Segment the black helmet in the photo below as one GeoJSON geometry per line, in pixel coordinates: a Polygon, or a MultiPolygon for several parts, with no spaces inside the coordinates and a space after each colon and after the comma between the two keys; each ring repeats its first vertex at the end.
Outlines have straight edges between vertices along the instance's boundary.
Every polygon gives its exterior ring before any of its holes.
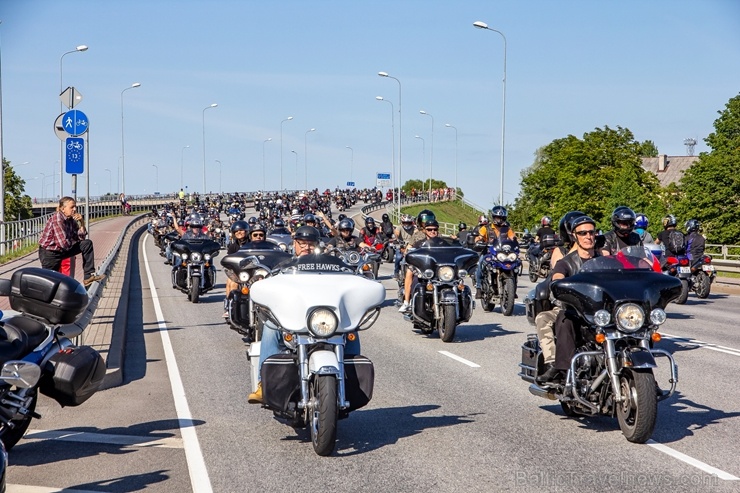
{"type": "Polygon", "coordinates": [[[428,227],[432,226],[433,227],[439,228],[439,224],[437,220],[436,219],[432,219],[425,222],[425,228],[428,227]]]}
{"type": "Polygon", "coordinates": [[[382,216],[382,221],[384,222],[388,222],[390,219],[389,215],[386,213],[385,212],[382,216]]]}
{"type": "Polygon", "coordinates": [[[689,219],[691,220],[686,221],[685,226],[686,232],[689,233],[697,231],[700,229],[701,224],[698,220],[694,219],[689,219]]]}
{"type": "Polygon", "coordinates": [[[202,227],[203,225],[203,220],[201,216],[197,214],[192,214],[189,219],[188,223],[188,227],[202,227]]]}
{"type": "Polygon", "coordinates": [[[250,227],[257,223],[258,222],[256,217],[253,216],[248,219],[248,223],[250,226],[250,227]]]}
{"type": "Polygon", "coordinates": [[[427,209],[424,209],[418,213],[416,220],[418,227],[423,228],[427,222],[432,220],[436,220],[436,217],[433,212],[427,209]]]}
{"type": "Polygon", "coordinates": [[[344,230],[348,230],[353,233],[355,225],[353,220],[349,218],[346,218],[339,221],[338,226],[337,228],[340,232],[344,230]]]}
{"type": "Polygon", "coordinates": [[[463,222],[460,222],[458,225],[458,230],[461,231],[467,229],[467,225],[463,222]]]}
{"type": "Polygon", "coordinates": [[[281,218],[277,218],[274,222],[274,227],[277,228],[283,228],[285,227],[285,223],[283,219],[281,218]]]}
{"type": "Polygon", "coordinates": [[[249,232],[250,238],[252,233],[257,232],[261,232],[265,234],[265,236],[267,232],[266,229],[264,225],[260,223],[256,223],[250,228],[249,232]]]}
{"type": "Polygon", "coordinates": [[[316,223],[317,221],[316,217],[315,215],[311,213],[308,213],[304,215],[304,223],[308,223],[311,222],[316,223]]]}
{"type": "Polygon", "coordinates": [[[502,206],[494,206],[491,210],[492,221],[494,225],[499,226],[503,225],[508,215],[506,208],[502,206]]]}
{"type": "Polygon", "coordinates": [[[674,215],[670,214],[670,215],[665,216],[662,221],[662,222],[664,229],[668,228],[669,227],[676,227],[677,223],[677,219],[674,215]]]}
{"type": "Polygon", "coordinates": [[[232,234],[233,234],[238,231],[248,231],[250,228],[247,222],[246,222],[242,220],[238,220],[240,221],[236,221],[231,225],[230,230],[232,234]]]}
{"type": "Polygon", "coordinates": [[[628,234],[634,230],[636,215],[634,211],[628,207],[624,206],[620,206],[614,210],[611,217],[611,221],[614,231],[624,235],[628,234]],[[626,223],[628,224],[621,224],[626,223]]]}
{"type": "Polygon", "coordinates": [[[310,241],[316,243],[318,243],[320,237],[320,233],[315,227],[309,226],[300,226],[296,231],[293,237],[295,240],[299,240],[310,241]]]}
{"type": "Polygon", "coordinates": [[[373,217],[369,216],[366,218],[365,219],[365,226],[368,228],[374,228],[375,226],[375,220],[373,217]]]}
{"type": "Polygon", "coordinates": [[[577,241],[577,237],[574,232],[575,228],[583,224],[591,224],[595,229],[596,225],[594,220],[589,216],[583,214],[578,216],[573,217],[570,222],[569,228],[572,241],[577,241]]]}
{"type": "Polygon", "coordinates": [[[571,235],[570,222],[576,217],[581,216],[585,216],[585,213],[578,211],[570,211],[565,214],[561,219],[559,223],[559,228],[560,238],[564,241],[570,241],[571,235]]]}

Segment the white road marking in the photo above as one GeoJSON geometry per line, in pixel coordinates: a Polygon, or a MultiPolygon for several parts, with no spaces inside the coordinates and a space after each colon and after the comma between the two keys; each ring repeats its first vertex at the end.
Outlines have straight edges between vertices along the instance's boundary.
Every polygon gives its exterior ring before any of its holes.
{"type": "Polygon", "coordinates": [[[477,364],[467,360],[454,354],[447,351],[438,351],[439,353],[459,362],[460,362],[468,366],[475,368],[479,368],[481,366],[477,364]]]}
{"type": "Polygon", "coordinates": [[[46,487],[25,485],[11,484],[7,484],[7,493],[78,493],[97,493],[91,490],[85,490],[61,488],[52,488],[46,487]]]}
{"type": "Polygon", "coordinates": [[[665,445],[656,442],[652,440],[648,440],[646,444],[666,454],[684,462],[705,472],[710,474],[715,475],[721,479],[726,480],[738,481],[740,478],[721,470],[707,464],[675,450],[665,445]]]}
{"type": "Polygon", "coordinates": [[[737,356],[740,356],[740,349],[733,348],[721,346],[711,343],[705,342],[690,338],[661,333],[662,336],[669,339],[694,345],[701,348],[708,349],[720,352],[737,356]]]}
{"type": "Polygon", "coordinates": [[[52,440],[117,445],[128,447],[180,448],[183,448],[183,439],[174,437],[155,437],[107,434],[97,433],[53,430],[35,430],[27,432],[24,436],[24,440],[52,440]]]}
{"type": "Polygon", "coordinates": [[[142,244],[145,267],[163,346],[175,405],[179,421],[179,425],[186,455],[191,483],[194,493],[212,493],[212,488],[205,463],[189,408],[181,378],[167,328],[158,298],[156,287],[153,280],[149,264],[146,248],[146,243],[150,236],[148,232],[142,244]]]}

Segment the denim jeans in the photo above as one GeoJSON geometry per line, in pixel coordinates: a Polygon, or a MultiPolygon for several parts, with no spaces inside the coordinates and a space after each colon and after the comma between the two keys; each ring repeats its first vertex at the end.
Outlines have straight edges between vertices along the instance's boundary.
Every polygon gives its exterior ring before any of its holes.
{"type": "Polygon", "coordinates": [[[401,249],[396,249],[395,253],[394,262],[394,275],[400,272],[400,265],[403,258],[403,256],[400,250],[401,249]]]}
{"type": "Polygon", "coordinates": [[[481,285],[482,271],[484,259],[485,259],[485,255],[481,255],[479,259],[477,268],[475,272],[476,286],[476,288],[480,289],[481,285]]]}

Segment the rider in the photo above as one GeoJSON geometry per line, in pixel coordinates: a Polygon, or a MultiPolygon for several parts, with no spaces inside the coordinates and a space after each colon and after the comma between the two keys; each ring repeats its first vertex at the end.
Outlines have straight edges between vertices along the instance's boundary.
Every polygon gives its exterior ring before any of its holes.
{"type": "Polygon", "coordinates": [[[381,231],[377,226],[373,217],[368,216],[365,220],[365,226],[360,231],[360,238],[364,244],[363,246],[367,246],[369,248],[373,248],[376,243],[383,241],[383,235],[381,231]]]}
{"type": "Polygon", "coordinates": [[[642,245],[642,240],[639,234],[634,231],[636,219],[636,215],[633,210],[625,206],[619,206],[612,212],[611,221],[614,230],[604,233],[605,244],[602,249],[602,255],[616,255],[623,247],[642,245]]]}
{"type": "MultiPolygon", "coordinates": [[[[503,236],[515,241],[516,237],[514,232],[509,226],[507,219],[508,214],[506,208],[502,206],[496,206],[491,209],[492,225],[489,225],[487,220],[482,215],[481,226],[475,239],[476,243],[483,242],[487,244],[491,244],[503,236]]],[[[481,285],[482,267],[486,254],[480,256],[475,274],[476,284],[476,288],[475,299],[482,299],[481,285]]]]}
{"type": "MultiPolygon", "coordinates": [[[[307,255],[312,255],[320,238],[318,229],[308,226],[300,226],[296,231],[293,237],[294,243],[293,247],[294,255],[293,259],[307,255]]],[[[259,365],[259,370],[258,375],[261,375],[261,369],[264,362],[268,357],[279,353],[282,343],[279,330],[268,320],[263,326],[263,330],[260,348],[259,365]]],[[[348,340],[344,349],[344,354],[349,355],[360,354],[360,341],[358,336],[353,340],[348,340]]],[[[251,404],[261,404],[263,399],[261,381],[259,380],[256,391],[249,394],[248,401],[251,404]]],[[[317,259],[321,259],[324,254],[316,254],[317,259]]]]}
{"type": "Polygon", "coordinates": [[[384,213],[381,218],[382,220],[380,226],[381,231],[386,238],[391,238],[394,233],[394,227],[392,223],[388,214],[384,213]]]}
{"type": "Polygon", "coordinates": [[[686,241],[687,245],[686,251],[692,265],[699,263],[703,257],[705,248],[705,238],[699,232],[701,225],[699,221],[695,219],[689,219],[685,224],[685,228],[687,233],[687,237],[686,241]]]}
{"type": "MultiPolygon", "coordinates": [[[[552,276],[553,282],[577,274],[583,263],[600,255],[599,250],[596,246],[596,223],[592,218],[584,214],[576,217],[570,221],[571,239],[576,249],[570,252],[553,267],[552,276]]],[[[554,326],[556,345],[554,363],[547,367],[546,371],[536,379],[538,384],[560,380],[570,366],[570,362],[576,350],[575,341],[575,331],[573,321],[566,315],[566,311],[561,310],[557,317],[554,326]]]]}
{"type": "Polygon", "coordinates": [[[683,233],[676,229],[677,221],[676,216],[669,214],[663,218],[662,222],[664,230],[660,232],[655,240],[655,243],[664,245],[667,256],[675,256],[684,255],[686,250],[685,246],[686,242],[683,233]]]}
{"type": "MultiPolygon", "coordinates": [[[[412,236],[406,248],[406,253],[410,249],[417,248],[423,242],[432,238],[437,238],[439,234],[439,225],[432,211],[425,209],[420,212],[417,217],[417,223],[418,229],[412,236]]],[[[410,309],[410,303],[411,289],[414,275],[412,269],[407,269],[404,281],[404,300],[398,311],[405,312],[410,309]]]]}
{"type": "Polygon", "coordinates": [[[463,246],[467,246],[467,237],[472,233],[467,228],[467,224],[461,221],[458,225],[458,232],[450,237],[454,240],[457,240],[463,246]]]}
{"type": "MultiPolygon", "coordinates": [[[[180,240],[193,240],[210,239],[209,235],[202,230],[204,225],[202,217],[198,214],[192,214],[189,219],[187,227],[189,228],[181,235],[180,240]]],[[[173,271],[179,268],[182,262],[182,258],[178,255],[173,255],[173,271]]],[[[213,267],[213,268],[215,272],[215,267],[213,267]]]]}
{"type": "Polygon", "coordinates": [[[649,223],[648,219],[646,215],[642,213],[637,213],[635,221],[635,232],[639,234],[643,243],[643,244],[647,244],[654,243],[654,240],[652,236],[647,230],[649,223]]]}
{"type": "Polygon", "coordinates": [[[413,217],[408,214],[401,214],[401,223],[394,233],[399,242],[399,248],[396,249],[394,261],[394,278],[397,278],[399,274],[401,261],[405,252],[406,247],[411,244],[412,237],[413,237],[416,230],[413,217]]]}
{"type": "MultiPolygon", "coordinates": [[[[246,244],[248,243],[247,233],[250,228],[247,222],[242,220],[234,222],[230,228],[232,239],[227,246],[227,255],[235,253],[246,244]]],[[[227,277],[226,279],[225,288],[226,297],[224,303],[225,311],[223,315],[224,319],[229,317],[227,303],[230,293],[234,290],[238,288],[238,284],[227,277]]]]}
{"type": "Polygon", "coordinates": [[[285,226],[285,222],[282,218],[278,218],[274,220],[274,227],[271,232],[271,234],[290,234],[290,232],[285,226]]]}
{"type": "Polygon", "coordinates": [[[358,237],[353,235],[355,226],[354,221],[350,218],[345,218],[339,222],[337,228],[339,235],[334,237],[328,242],[326,251],[329,251],[335,248],[342,251],[352,250],[356,251],[360,249],[360,244],[361,242],[358,237]]]}
{"type": "Polygon", "coordinates": [[[542,252],[542,246],[541,244],[545,236],[551,236],[553,239],[555,235],[555,231],[552,227],[552,219],[548,216],[543,216],[540,222],[541,226],[538,229],[535,235],[535,242],[531,248],[530,253],[534,258],[538,258],[542,252]]]}

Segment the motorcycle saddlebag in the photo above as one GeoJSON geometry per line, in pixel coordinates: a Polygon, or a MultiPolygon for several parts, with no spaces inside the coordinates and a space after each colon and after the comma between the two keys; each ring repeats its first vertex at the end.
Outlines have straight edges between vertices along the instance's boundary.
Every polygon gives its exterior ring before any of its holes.
{"type": "Polygon", "coordinates": [[[522,379],[534,384],[534,380],[538,373],[539,361],[538,363],[540,349],[537,337],[535,334],[529,334],[525,343],[521,345],[522,352],[519,375],[522,379]]]}
{"type": "Polygon", "coordinates": [[[290,408],[290,402],[297,402],[300,398],[300,378],[298,366],[293,354],[289,354],[279,353],[266,358],[261,369],[261,376],[263,395],[263,404],[275,411],[287,412],[290,408]]]}
{"type": "Polygon", "coordinates": [[[371,360],[364,356],[360,355],[345,355],[344,365],[345,373],[345,396],[350,405],[348,411],[356,410],[363,407],[369,403],[372,398],[374,383],[374,366],[371,360]]]}
{"type": "Polygon", "coordinates": [[[82,284],[68,276],[52,270],[37,268],[23,268],[14,272],[11,278],[10,295],[9,293],[11,309],[45,319],[53,325],[74,323],[81,316],[88,304],[89,299],[86,291],[82,284]]]}
{"type": "Polygon", "coordinates": [[[526,296],[524,301],[525,305],[527,319],[530,324],[535,325],[536,316],[541,312],[551,310],[552,306],[550,299],[549,286],[549,277],[546,280],[536,285],[534,289],[530,290],[526,296]]]}
{"type": "Polygon", "coordinates": [[[78,406],[92,396],[99,388],[106,373],[106,365],[99,353],[94,349],[88,346],[79,346],[63,350],[54,355],[47,364],[47,371],[42,380],[39,387],[41,393],[56,400],[62,406],[78,406]]]}

